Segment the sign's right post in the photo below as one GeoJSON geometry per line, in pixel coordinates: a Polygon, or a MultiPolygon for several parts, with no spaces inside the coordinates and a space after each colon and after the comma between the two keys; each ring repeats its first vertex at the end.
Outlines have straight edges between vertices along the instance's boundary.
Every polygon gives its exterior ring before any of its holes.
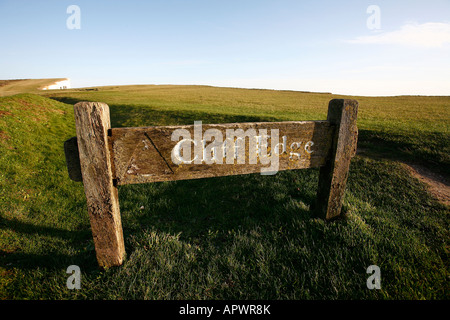
{"type": "Polygon", "coordinates": [[[318,216],[324,219],[329,220],[337,217],[341,215],[341,211],[351,159],[356,154],[358,131],[356,122],[357,120],[358,102],[356,100],[342,99],[334,99],[329,102],[327,120],[335,126],[333,141],[328,160],[324,166],[320,168],[317,196],[313,209],[318,216]]]}

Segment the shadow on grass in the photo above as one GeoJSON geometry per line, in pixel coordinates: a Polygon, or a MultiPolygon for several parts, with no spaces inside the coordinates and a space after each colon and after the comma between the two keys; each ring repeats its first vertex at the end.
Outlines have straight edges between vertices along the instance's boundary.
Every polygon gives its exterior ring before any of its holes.
{"type": "MultiPolygon", "coordinates": [[[[269,122],[278,121],[276,118],[239,115],[233,115],[216,113],[216,114],[203,112],[175,111],[160,110],[154,109],[150,106],[115,104],[108,104],[110,108],[111,118],[111,127],[118,127],[158,126],[171,125],[192,125],[196,121],[201,121],[206,124],[230,123],[251,122],[269,122]]],[[[75,104],[84,100],[67,97],[48,97],[67,104],[75,104]]]]}
{"type": "Polygon", "coordinates": [[[93,247],[89,243],[92,236],[90,230],[66,230],[53,227],[43,226],[23,222],[16,219],[5,219],[0,216],[0,229],[13,231],[20,234],[25,238],[29,239],[36,238],[37,243],[40,237],[53,238],[64,243],[65,248],[72,248],[78,253],[74,254],[61,254],[59,248],[51,247],[47,247],[42,250],[36,250],[32,253],[28,253],[21,251],[12,251],[12,252],[0,250],[0,264],[7,267],[11,266],[23,269],[50,268],[48,269],[66,267],[74,263],[74,261],[91,269],[98,268],[93,247]],[[43,251],[43,253],[38,253],[35,251],[43,251]]]}
{"type": "Polygon", "coordinates": [[[300,216],[309,219],[312,215],[308,209],[310,205],[315,199],[316,185],[318,181],[318,176],[316,170],[306,170],[280,172],[273,176],[262,176],[258,174],[168,182],[149,184],[120,186],[119,195],[124,226],[124,232],[131,233],[141,229],[154,228],[171,233],[182,233],[182,238],[197,238],[209,232],[226,232],[236,228],[250,229],[256,227],[262,227],[266,229],[278,228],[283,224],[289,224],[292,218],[300,216]]]}
{"type": "Polygon", "coordinates": [[[399,160],[406,163],[413,163],[422,165],[426,167],[430,170],[445,176],[448,180],[450,176],[450,136],[438,132],[402,135],[376,131],[366,130],[359,130],[358,147],[365,155],[375,159],[380,159],[399,160]]]}
{"type": "MultiPolygon", "coordinates": [[[[167,234],[181,234],[180,240],[191,242],[209,242],[208,234],[214,233],[219,236],[212,242],[220,248],[230,239],[229,232],[241,231],[245,233],[256,228],[269,233],[292,224],[293,218],[310,219],[309,204],[314,201],[318,176],[316,170],[297,170],[282,172],[272,176],[262,176],[258,174],[145,184],[119,186],[119,200],[127,253],[132,253],[136,248],[130,247],[130,236],[140,237],[151,230],[167,234]]],[[[31,242],[35,237],[38,248],[29,253],[24,250],[8,252],[0,250],[0,262],[1,266],[33,270],[37,268],[52,269],[61,269],[73,264],[82,266],[85,273],[98,270],[92,236],[90,230],[66,230],[55,227],[43,226],[23,222],[16,219],[5,219],[0,216],[0,229],[14,231],[31,242]]]]}

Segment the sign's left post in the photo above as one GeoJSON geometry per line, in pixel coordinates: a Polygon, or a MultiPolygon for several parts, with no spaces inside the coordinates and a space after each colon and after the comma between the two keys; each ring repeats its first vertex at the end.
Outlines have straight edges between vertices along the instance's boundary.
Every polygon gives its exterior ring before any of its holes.
{"type": "Polygon", "coordinates": [[[125,257],[125,251],[117,188],[113,182],[112,160],[107,131],[111,128],[109,108],[107,104],[98,102],[78,102],[74,107],[77,139],[82,177],[87,202],[87,206],[98,263],[102,267],[109,267],[121,265],[125,257]]]}

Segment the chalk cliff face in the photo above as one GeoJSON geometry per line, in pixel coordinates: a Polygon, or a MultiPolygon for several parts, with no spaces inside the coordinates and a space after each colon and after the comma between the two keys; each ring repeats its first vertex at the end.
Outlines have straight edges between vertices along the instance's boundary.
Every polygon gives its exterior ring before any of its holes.
{"type": "Polygon", "coordinates": [[[50,85],[43,87],[42,90],[62,89],[66,89],[71,88],[70,79],[66,78],[68,79],[66,79],[59,81],[56,82],[50,85]]]}

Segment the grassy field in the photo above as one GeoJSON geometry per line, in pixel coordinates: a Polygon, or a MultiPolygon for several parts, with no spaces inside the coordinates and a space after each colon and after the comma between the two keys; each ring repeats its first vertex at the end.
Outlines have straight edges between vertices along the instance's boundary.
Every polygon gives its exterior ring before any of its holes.
{"type": "Polygon", "coordinates": [[[107,102],[110,106],[112,125],[116,127],[153,125],[192,124],[196,119],[208,123],[287,120],[325,120],[329,99],[343,97],[329,94],[191,86],[120,86],[21,94],[0,98],[0,298],[7,299],[449,299],[448,245],[449,233],[449,209],[432,197],[423,184],[409,174],[401,162],[418,163],[448,178],[450,174],[450,97],[350,97],[359,100],[360,152],[352,161],[344,205],[345,218],[328,223],[314,217],[308,212],[317,188],[318,173],[316,169],[281,172],[273,176],[251,175],[137,185],[120,186],[119,194],[127,257],[123,267],[100,270],[97,266],[82,184],[71,181],[67,175],[62,145],[65,140],[75,135],[72,104],[82,100],[107,102]],[[68,290],[66,268],[70,265],[79,265],[82,271],[81,290],[68,290]],[[376,264],[381,270],[381,290],[368,290],[366,267],[376,264]]]}

